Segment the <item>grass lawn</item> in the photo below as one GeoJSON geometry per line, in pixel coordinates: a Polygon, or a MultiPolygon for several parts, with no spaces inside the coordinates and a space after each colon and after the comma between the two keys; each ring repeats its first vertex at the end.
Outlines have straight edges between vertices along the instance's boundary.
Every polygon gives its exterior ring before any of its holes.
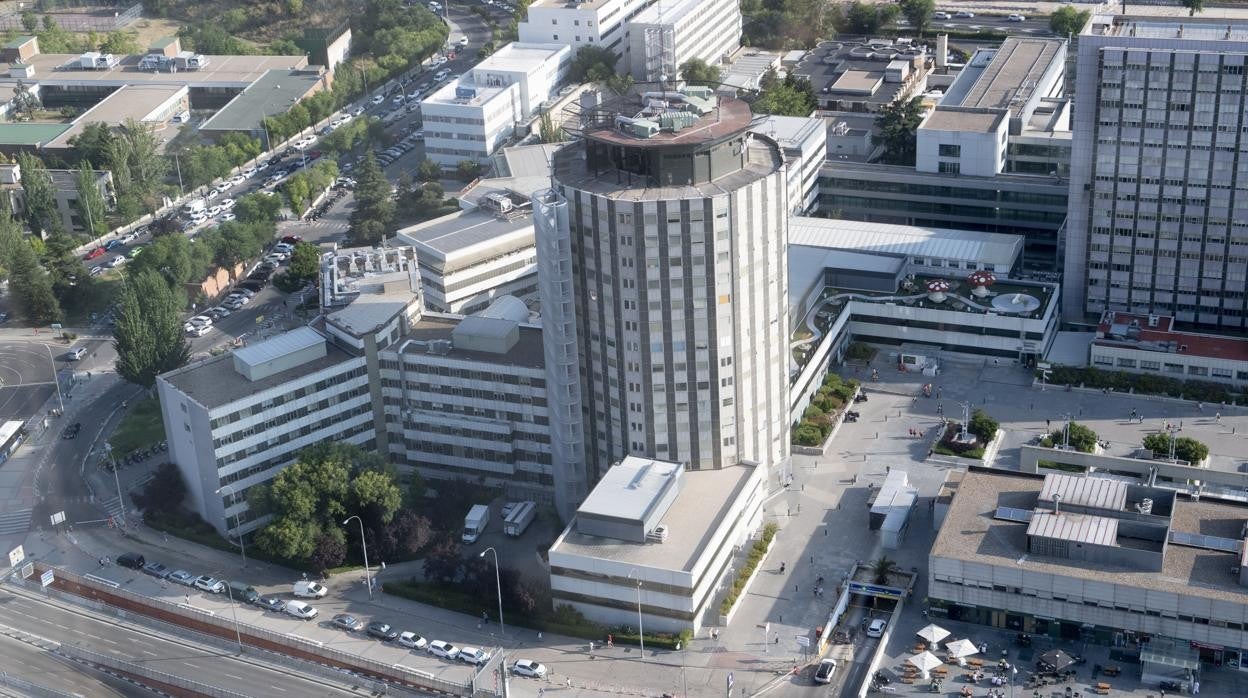
{"type": "Polygon", "coordinates": [[[164,439],[165,435],[158,398],[152,397],[135,402],[129,409],[118,428],[109,440],[117,456],[124,456],[137,449],[146,447],[164,439]]]}

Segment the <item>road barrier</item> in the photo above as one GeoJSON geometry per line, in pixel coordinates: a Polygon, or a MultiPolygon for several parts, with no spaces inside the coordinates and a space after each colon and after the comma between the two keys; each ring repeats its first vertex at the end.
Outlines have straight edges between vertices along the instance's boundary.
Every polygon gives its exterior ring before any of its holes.
{"type": "MultiPolygon", "coordinates": [[[[213,637],[218,645],[223,641],[231,646],[237,646],[236,640],[240,637],[243,645],[300,662],[305,670],[308,663],[323,666],[340,681],[349,676],[356,682],[377,684],[377,690],[385,691],[387,686],[401,688],[414,688],[446,695],[463,696],[483,695],[482,689],[469,682],[457,682],[439,678],[398,665],[384,663],[324,646],[317,642],[242,623],[235,624],[229,618],[201,615],[179,604],[141,595],[122,589],[116,589],[65,570],[36,562],[32,580],[37,580],[46,569],[55,569],[55,579],[48,589],[88,601],[90,606],[130,620],[146,623],[152,621],[175,627],[177,635],[185,635],[187,630],[213,637]]],[[[486,691],[492,695],[501,695],[492,691],[486,691]]]]}
{"type": "Polygon", "coordinates": [[[34,696],[38,698],[77,698],[74,694],[62,692],[37,684],[30,682],[0,670],[0,686],[16,689],[23,695],[34,696]]]}
{"type": "Polygon", "coordinates": [[[206,696],[212,698],[251,698],[250,696],[178,676],[155,670],[149,666],[129,662],[71,645],[62,645],[58,653],[70,659],[95,666],[108,672],[118,674],[127,679],[168,693],[170,688],[192,691],[196,695],[206,696]]]}

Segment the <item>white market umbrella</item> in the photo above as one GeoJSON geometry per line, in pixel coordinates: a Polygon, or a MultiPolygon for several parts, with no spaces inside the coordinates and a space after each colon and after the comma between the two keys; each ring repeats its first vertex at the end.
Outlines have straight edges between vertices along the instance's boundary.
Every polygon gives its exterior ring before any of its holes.
{"type": "Polygon", "coordinates": [[[934,646],[942,640],[950,635],[949,631],[935,624],[930,624],[923,628],[916,633],[919,637],[934,646]]]}
{"type": "Polygon", "coordinates": [[[943,663],[937,656],[928,651],[924,651],[909,658],[907,661],[922,672],[922,678],[926,681],[929,677],[929,673],[932,669],[942,665],[943,663]]]}
{"type": "Polygon", "coordinates": [[[964,638],[947,643],[946,648],[950,656],[960,660],[979,653],[979,649],[974,642],[964,638]]]}

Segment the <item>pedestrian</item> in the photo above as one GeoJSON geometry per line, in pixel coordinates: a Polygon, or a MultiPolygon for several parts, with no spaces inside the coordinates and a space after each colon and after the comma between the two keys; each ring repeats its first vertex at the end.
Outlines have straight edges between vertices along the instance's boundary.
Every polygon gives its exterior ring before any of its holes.
{"type": "Polygon", "coordinates": [[[779,640],[778,633],[777,633],[774,638],[774,644],[778,645],[779,644],[779,640]]]}
{"type": "Polygon", "coordinates": [[[1051,428],[1051,421],[1050,419],[1046,419],[1046,430],[1052,429],[1051,428]]]}
{"type": "Polygon", "coordinates": [[[593,652],[594,648],[594,643],[591,639],[588,645],[590,653],[591,652],[593,652]]]}
{"type": "Polygon", "coordinates": [[[912,439],[914,436],[914,432],[913,428],[911,428],[907,430],[909,435],[912,439]]]}
{"type": "Polygon", "coordinates": [[[783,560],[780,564],[780,574],[784,574],[786,570],[786,564],[783,560]]]}
{"type": "Polygon", "coordinates": [[[1198,410],[1202,412],[1203,412],[1203,402],[1198,402],[1198,410]]]}
{"type": "Polygon", "coordinates": [[[1218,413],[1215,413],[1215,423],[1219,423],[1220,425],[1220,416],[1221,418],[1220,412],[1216,412],[1218,413]]]}

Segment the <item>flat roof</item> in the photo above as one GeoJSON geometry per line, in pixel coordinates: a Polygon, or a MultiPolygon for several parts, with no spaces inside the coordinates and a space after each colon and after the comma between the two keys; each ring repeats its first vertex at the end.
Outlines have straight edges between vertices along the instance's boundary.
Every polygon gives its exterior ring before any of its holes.
{"type": "MultiPolygon", "coordinates": [[[[112,85],[133,84],[159,84],[222,87],[244,87],[257,80],[270,70],[288,70],[307,67],[307,56],[206,56],[209,64],[200,69],[174,72],[154,72],[137,68],[142,56],[136,55],[122,57],[119,65],[107,70],[92,70],[79,68],[80,54],[37,54],[25,63],[35,68],[35,81],[46,86],[64,86],[84,84],[112,85]]],[[[6,65],[0,72],[7,75],[11,66],[6,65]]],[[[16,83],[11,78],[5,82],[16,83]]]]}
{"type": "Polygon", "coordinates": [[[1092,17],[1080,35],[1109,36],[1138,39],[1168,39],[1172,40],[1248,42],[1248,21],[1237,18],[1207,18],[1189,17],[1173,18],[1098,14],[1092,17]]]}
{"type": "Polygon", "coordinates": [[[13,145],[41,146],[54,140],[74,125],[66,123],[57,124],[41,123],[6,122],[0,124],[0,144],[13,145]]]}
{"type": "Polygon", "coordinates": [[[1117,520],[1109,517],[1070,513],[1053,514],[1049,513],[1034,513],[1026,530],[1027,535],[1111,547],[1117,545],[1117,520]]]}
{"type": "Polygon", "coordinates": [[[1127,499],[1127,483],[1116,480],[1059,474],[1052,474],[1045,481],[1039,499],[1046,502],[1057,501],[1061,505],[1069,505],[1120,511],[1126,507],[1127,499]]]}
{"type": "Polygon", "coordinates": [[[1022,252],[1023,236],[950,229],[795,216],[790,218],[789,244],[863,252],[884,252],[908,256],[972,261],[997,266],[1012,266],[1022,252]]]}
{"type": "Polygon", "coordinates": [[[1150,316],[1108,311],[1101,318],[1093,344],[1097,345],[1153,351],[1163,354],[1183,355],[1237,361],[1248,361],[1248,339],[1238,337],[1186,332],[1173,329],[1173,318],[1169,316],[1153,316],[1157,321],[1156,327],[1150,326],[1150,316]]]}
{"type": "Polygon", "coordinates": [[[920,127],[925,129],[948,131],[984,133],[992,133],[996,131],[1008,115],[1008,111],[1001,109],[983,109],[959,107],[949,107],[939,106],[930,112],[920,127]]]}
{"type": "Polygon", "coordinates": [[[1057,58],[1064,43],[1062,39],[1051,39],[1009,37],[996,49],[981,49],[964,70],[974,71],[958,78],[942,100],[942,104],[967,107],[1012,109],[1031,96],[1039,82],[1057,58]],[[989,61],[981,66],[977,65],[981,53],[986,55],[989,61]],[[958,87],[965,78],[968,84],[964,92],[958,87]]]}
{"type": "MultiPolygon", "coordinates": [[[[613,118],[608,124],[598,123],[582,127],[585,137],[601,142],[645,148],[678,145],[695,145],[723,140],[749,128],[753,115],[749,103],[735,97],[712,95],[710,99],[713,104],[709,111],[678,131],[661,131],[647,138],[619,129],[613,118]]],[[[641,95],[632,94],[605,102],[600,109],[604,111],[614,111],[622,116],[631,117],[641,112],[645,105],[641,95]]],[[[653,120],[658,123],[658,116],[653,120]]]]}
{"type": "Polygon", "coordinates": [[[774,139],[783,148],[799,148],[811,139],[826,140],[827,132],[827,126],[823,118],[813,117],[802,117],[767,115],[756,121],[750,130],[755,133],[762,134],[774,139]]]}
{"type": "Polygon", "coordinates": [[[459,211],[398,230],[393,240],[417,248],[419,262],[428,266],[435,259],[446,272],[448,266],[461,267],[508,252],[533,247],[535,243],[535,234],[532,216],[527,214],[505,219],[483,210],[476,209],[469,211],[459,211]]]}
{"type": "Polygon", "coordinates": [[[526,145],[503,148],[500,154],[507,171],[500,174],[507,177],[540,177],[549,180],[551,169],[551,163],[554,153],[565,144],[559,143],[526,145]]]}
{"type": "Polygon", "coordinates": [[[830,86],[830,92],[846,92],[871,95],[880,87],[884,80],[885,74],[881,71],[855,70],[846,70],[834,79],[830,86]]]}
{"type": "Polygon", "coordinates": [[[472,71],[488,71],[492,70],[512,72],[522,72],[529,74],[565,50],[571,50],[567,45],[516,41],[508,43],[473,67],[472,71]]]}
{"type": "Polygon", "coordinates": [[[754,472],[753,466],[738,465],[719,469],[689,470],[682,475],[683,483],[680,491],[659,523],[668,527],[668,537],[664,543],[643,543],[585,535],[576,531],[575,522],[570,525],[565,535],[552,547],[551,552],[598,558],[659,569],[672,569],[689,572],[708,545],[754,472]]]}
{"type": "MultiPolygon", "coordinates": [[[[1157,572],[1103,562],[1097,559],[1067,560],[1035,555],[1027,547],[1027,525],[993,518],[998,506],[1033,510],[1044,482],[1039,476],[973,468],[964,474],[931,549],[931,556],[1010,568],[1026,575],[1031,572],[1225,601],[1241,604],[1248,603],[1248,588],[1238,585],[1238,577],[1227,574],[1226,570],[1238,565],[1238,554],[1177,545],[1165,545],[1162,569],[1157,572]]],[[[1171,530],[1238,539],[1244,520],[1248,518],[1248,507],[1228,503],[1206,496],[1197,501],[1178,496],[1171,518],[1171,530]]]]}
{"type": "MultiPolygon", "coordinates": [[[[467,350],[454,346],[449,353],[439,357],[500,365],[511,365],[539,369],[545,366],[541,329],[535,326],[520,324],[519,329],[519,339],[508,351],[502,354],[467,350]]],[[[405,338],[419,342],[442,340],[453,341],[452,333],[464,316],[431,312],[425,312],[417,323],[411,327],[405,338]]],[[[406,344],[404,354],[429,354],[424,346],[406,344]]]]}
{"type": "Polygon", "coordinates": [[[323,344],[327,341],[325,337],[308,326],[297,328],[268,339],[235,350],[233,354],[237,362],[253,367],[311,347],[323,344]]]}
{"type": "Polygon", "coordinates": [[[702,6],[701,0],[660,0],[642,10],[629,20],[629,24],[673,24],[678,22],[691,12],[702,6]]]}
{"type": "Polygon", "coordinates": [[[529,6],[529,8],[550,8],[582,10],[598,10],[603,8],[609,4],[618,3],[622,4],[622,0],[587,0],[583,2],[576,0],[535,0],[529,6]]]}
{"type": "Polygon", "coordinates": [[[323,77],[310,71],[282,70],[269,70],[235,97],[200,127],[201,130],[248,131],[261,128],[263,117],[283,113],[315,89],[323,77]]]}
{"type": "MultiPolygon", "coordinates": [[[[897,61],[911,62],[926,55],[921,47],[904,40],[866,39],[823,41],[804,55],[799,64],[792,69],[791,73],[809,79],[818,101],[859,101],[874,105],[888,104],[896,99],[909,82],[888,82],[884,79],[887,66],[893,65],[897,61]]],[[[927,72],[926,67],[912,69],[912,74],[927,72]]]]}
{"type": "Polygon", "coordinates": [[[98,103],[76,119],[73,125],[48,145],[55,147],[69,147],[68,140],[85,130],[89,124],[98,122],[110,125],[120,125],[129,117],[140,122],[169,101],[177,98],[188,90],[187,86],[165,85],[127,85],[121,87],[98,103]]]}
{"type": "MultiPolygon", "coordinates": [[[[418,301],[419,297],[406,283],[401,283],[399,288],[384,287],[361,292],[346,305],[328,314],[326,320],[357,338],[379,330],[397,316],[402,314],[409,306],[418,301]]],[[[390,273],[397,277],[408,278],[409,272],[400,271],[390,273]]],[[[369,279],[375,283],[376,279],[369,279]]]]}
{"type": "Polygon", "coordinates": [[[18,36],[4,44],[4,48],[13,49],[19,48],[29,42],[35,39],[36,37],[27,35],[25,36],[18,36]]]}
{"type": "Polygon", "coordinates": [[[609,468],[577,510],[577,514],[638,521],[642,521],[656,501],[672,486],[681,479],[683,466],[679,463],[633,456],[626,456],[621,462],[609,468]]]}
{"type": "Polygon", "coordinates": [[[475,84],[470,75],[466,77],[453,79],[429,95],[421,102],[422,108],[427,105],[448,105],[455,106],[460,105],[480,107],[503,94],[518,82],[503,86],[482,86],[475,84]],[[457,89],[461,87],[475,89],[476,96],[471,98],[457,98],[457,89]]]}
{"type": "Polygon", "coordinates": [[[293,380],[353,360],[363,361],[362,357],[355,357],[338,348],[331,342],[327,342],[327,352],[324,356],[255,381],[249,380],[234,370],[232,351],[191,364],[159,376],[173,387],[186,394],[209,410],[223,406],[276,387],[293,380]]]}

